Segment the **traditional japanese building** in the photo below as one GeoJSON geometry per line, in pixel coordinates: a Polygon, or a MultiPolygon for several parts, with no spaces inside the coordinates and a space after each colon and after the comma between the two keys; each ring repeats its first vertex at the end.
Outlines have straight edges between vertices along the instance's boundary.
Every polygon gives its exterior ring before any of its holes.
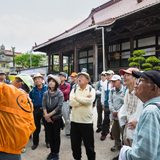
{"type": "Polygon", "coordinates": [[[62,71],[63,67],[63,56],[68,56],[68,72],[69,74],[73,71],[79,72],[84,67],[88,69],[88,73],[90,74],[94,81],[97,81],[99,72],[100,74],[102,70],[106,70],[111,69],[118,73],[119,69],[124,68],[128,68],[128,58],[133,54],[134,50],[141,49],[147,52],[146,56],[154,55],[160,58],[160,0],[112,0],[92,10],[89,16],[83,21],[72,28],[57,36],[39,45],[33,46],[33,51],[47,52],[48,58],[48,72],[51,73],[53,72],[53,63],[54,55],[59,55],[59,71],[62,71]]]}
{"type": "Polygon", "coordinates": [[[4,70],[5,72],[9,72],[16,69],[15,67],[16,67],[14,63],[14,58],[16,55],[20,55],[22,53],[18,52],[14,52],[14,53],[10,50],[5,50],[5,46],[2,44],[0,47],[0,70],[4,70]]]}

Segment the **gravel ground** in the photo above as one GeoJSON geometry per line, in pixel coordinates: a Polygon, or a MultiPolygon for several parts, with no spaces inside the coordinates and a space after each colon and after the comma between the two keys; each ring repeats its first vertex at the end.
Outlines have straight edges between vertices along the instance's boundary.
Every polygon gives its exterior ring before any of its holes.
{"type": "MultiPolygon", "coordinates": [[[[113,158],[114,157],[118,155],[119,151],[113,152],[110,151],[110,148],[114,146],[114,140],[111,140],[108,135],[104,141],[101,141],[100,138],[100,133],[96,133],[95,131],[94,135],[95,145],[96,159],[99,160],[112,160],[113,158]]],[[[50,149],[46,148],[44,138],[44,128],[42,125],[42,129],[40,135],[40,140],[39,145],[36,150],[31,150],[32,142],[33,139],[31,138],[26,146],[26,152],[21,154],[22,160],[46,160],[47,155],[50,153],[50,149]]],[[[70,142],[70,138],[66,138],[64,130],[62,130],[61,135],[61,140],[60,153],[59,160],[74,160],[72,154],[71,146],[70,142]]],[[[93,110],[93,116],[94,126],[94,130],[96,130],[97,115],[96,106],[93,110]]],[[[82,144],[82,160],[87,160],[86,151],[85,153],[85,148],[82,144]]]]}

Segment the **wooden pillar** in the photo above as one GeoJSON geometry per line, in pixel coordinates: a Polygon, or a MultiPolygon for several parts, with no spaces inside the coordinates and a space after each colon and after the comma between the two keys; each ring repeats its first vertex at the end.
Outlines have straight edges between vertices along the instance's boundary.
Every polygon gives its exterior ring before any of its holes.
{"type": "Polygon", "coordinates": [[[130,39],[130,56],[132,56],[134,51],[134,38],[133,34],[131,34],[130,39]]]}
{"type": "Polygon", "coordinates": [[[95,38],[94,37],[93,46],[93,81],[96,82],[97,82],[98,78],[98,46],[95,38]]]}
{"type": "Polygon", "coordinates": [[[68,75],[72,74],[71,73],[70,69],[71,67],[70,68],[71,64],[71,58],[72,57],[68,56],[68,75]]]}
{"type": "Polygon", "coordinates": [[[78,52],[77,45],[75,45],[74,48],[74,72],[78,73],[78,52]]]}
{"type": "Polygon", "coordinates": [[[52,64],[51,69],[53,74],[54,62],[54,55],[52,55],[52,64]]]}
{"type": "Polygon", "coordinates": [[[63,70],[63,57],[62,53],[59,53],[59,72],[62,72],[63,70]]]}
{"type": "Polygon", "coordinates": [[[51,66],[50,61],[50,54],[48,54],[48,74],[50,74],[50,64],[51,66]]]}

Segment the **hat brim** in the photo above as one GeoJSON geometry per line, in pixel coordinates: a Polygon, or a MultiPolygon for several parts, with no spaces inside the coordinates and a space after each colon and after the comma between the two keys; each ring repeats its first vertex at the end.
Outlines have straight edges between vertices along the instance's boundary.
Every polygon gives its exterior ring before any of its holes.
{"type": "Polygon", "coordinates": [[[58,82],[54,77],[54,76],[49,75],[47,79],[47,83],[50,78],[54,80],[59,86],[61,82],[60,81],[58,82]]]}
{"type": "Polygon", "coordinates": [[[90,77],[86,74],[85,75],[86,71],[85,73],[81,72],[77,74],[79,75],[77,76],[82,75],[84,75],[88,77],[89,83],[91,81],[90,77]]]}
{"type": "Polygon", "coordinates": [[[12,82],[15,81],[16,77],[17,76],[9,75],[9,78],[12,82]]]}
{"type": "Polygon", "coordinates": [[[132,72],[130,71],[121,69],[120,71],[119,69],[119,73],[122,75],[126,74],[124,73],[132,74],[132,72]]]}
{"type": "Polygon", "coordinates": [[[144,78],[149,78],[144,72],[134,71],[132,71],[132,75],[137,78],[143,77],[144,78]]]}

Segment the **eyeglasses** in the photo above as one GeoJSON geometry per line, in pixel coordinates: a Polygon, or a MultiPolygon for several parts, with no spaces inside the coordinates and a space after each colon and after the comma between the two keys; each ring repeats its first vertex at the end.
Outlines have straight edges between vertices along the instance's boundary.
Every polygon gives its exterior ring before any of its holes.
{"type": "Polygon", "coordinates": [[[126,74],[122,75],[122,79],[124,77],[127,77],[131,75],[132,74],[125,73],[126,74]]]}
{"type": "Polygon", "coordinates": [[[146,79],[139,78],[136,80],[136,84],[140,84],[142,82],[150,83],[151,84],[155,84],[153,82],[149,81],[146,79]]]}
{"type": "Polygon", "coordinates": [[[105,74],[101,74],[101,76],[107,76],[105,74]]]}

